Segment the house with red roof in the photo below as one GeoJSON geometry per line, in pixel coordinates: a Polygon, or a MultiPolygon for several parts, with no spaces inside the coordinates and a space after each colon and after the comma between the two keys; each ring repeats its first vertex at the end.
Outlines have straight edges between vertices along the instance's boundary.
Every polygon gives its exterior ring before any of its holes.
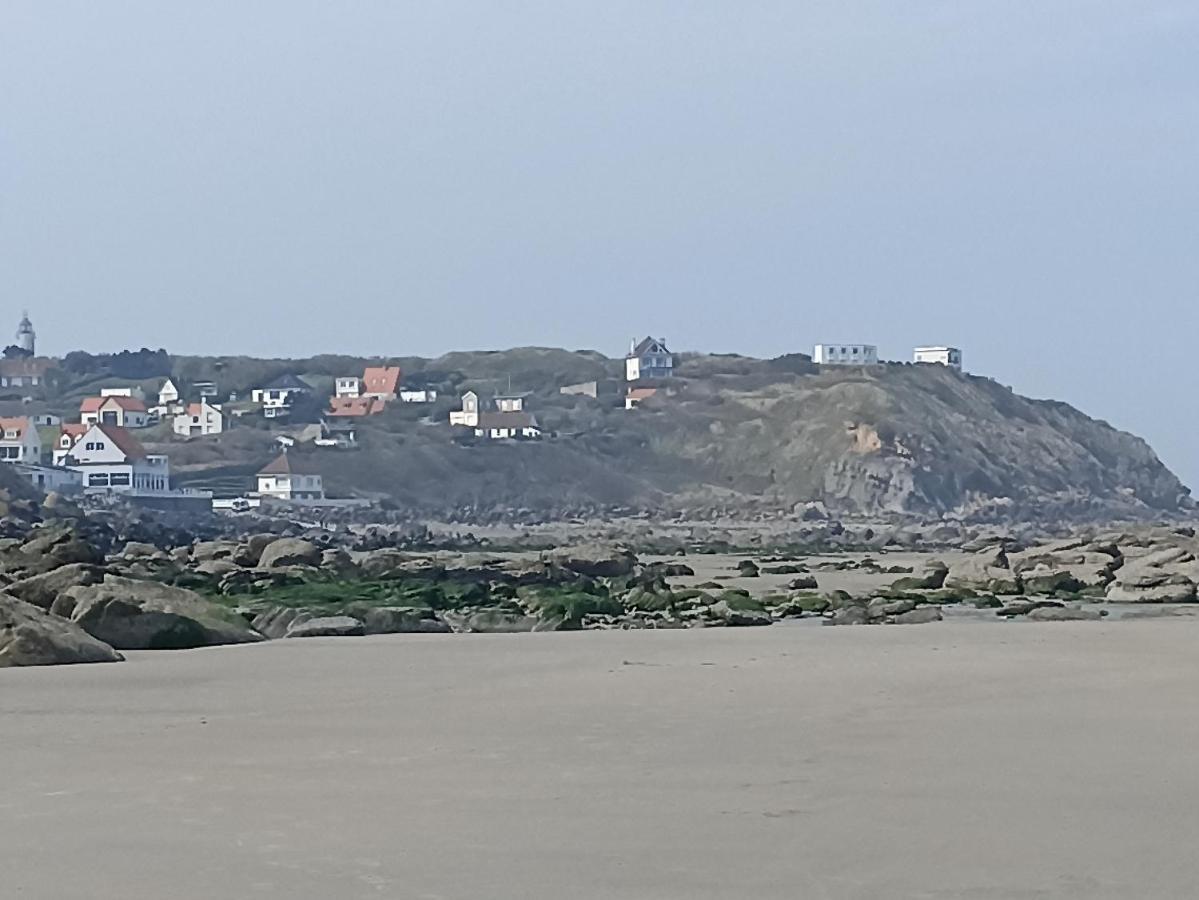
{"type": "Polygon", "coordinates": [[[382,367],[365,367],[360,390],[362,396],[378,398],[386,402],[394,401],[397,397],[402,373],[400,367],[388,366],[382,367]]]}
{"type": "Polygon", "coordinates": [[[0,417],[0,461],[9,462],[41,463],[42,443],[33,420],[27,416],[19,417],[0,417]]]}
{"type": "Polygon", "coordinates": [[[142,428],[148,425],[148,414],[144,400],[131,396],[118,396],[110,395],[106,396],[84,398],[80,406],[80,419],[83,424],[92,425],[100,424],[117,426],[123,428],[142,428]]]}
{"type": "Polygon", "coordinates": [[[168,460],[166,456],[148,454],[137,439],[126,428],[105,424],[93,424],[75,442],[63,458],[63,465],[81,474],[85,491],[123,493],[167,493],[170,489],[168,460]]]}
{"type": "Polygon", "coordinates": [[[325,498],[322,477],[317,468],[304,456],[284,452],[274,459],[257,473],[258,494],[263,498],[286,501],[322,500],[325,498]]]}
{"type": "Polygon", "coordinates": [[[370,394],[357,397],[331,397],[329,408],[326,412],[326,416],[351,418],[364,417],[382,413],[386,406],[386,401],[370,394]]]}

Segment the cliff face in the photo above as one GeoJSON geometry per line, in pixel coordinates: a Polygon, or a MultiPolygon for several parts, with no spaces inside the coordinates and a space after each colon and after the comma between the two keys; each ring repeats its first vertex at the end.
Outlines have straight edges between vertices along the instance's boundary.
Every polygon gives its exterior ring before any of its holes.
{"type": "Polygon", "coordinates": [[[679,386],[677,396],[654,403],[663,434],[657,450],[690,461],[714,483],[779,506],[815,500],[845,512],[930,514],[992,510],[1030,517],[1065,514],[1129,514],[1176,510],[1188,503],[1187,490],[1142,440],[1089,417],[1065,404],[1022,398],[992,381],[932,366],[889,366],[868,372],[847,370],[757,383],[745,378],[679,386]]]}

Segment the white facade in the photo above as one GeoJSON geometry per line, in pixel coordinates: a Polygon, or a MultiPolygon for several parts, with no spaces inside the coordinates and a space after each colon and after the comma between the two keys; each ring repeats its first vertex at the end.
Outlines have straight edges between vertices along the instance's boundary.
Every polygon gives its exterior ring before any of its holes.
{"type": "Polygon", "coordinates": [[[438,395],[436,390],[424,389],[422,390],[400,390],[398,395],[401,402],[410,403],[432,403],[436,401],[438,395]]]}
{"type": "Polygon", "coordinates": [[[70,493],[77,492],[82,486],[82,476],[79,472],[61,467],[17,462],[13,464],[15,469],[19,472],[36,488],[45,492],[54,491],[61,493],[70,493]]]}
{"type": "Polygon", "coordinates": [[[29,417],[14,417],[12,418],[0,418],[0,461],[8,462],[41,463],[42,445],[37,429],[29,417]]]}
{"type": "Polygon", "coordinates": [[[335,396],[339,397],[358,398],[361,394],[362,386],[362,382],[360,378],[355,376],[348,376],[346,377],[338,377],[335,382],[335,396]]]}
{"type": "Polygon", "coordinates": [[[126,428],[145,428],[148,424],[148,413],[141,401],[136,398],[120,395],[111,395],[98,398],[88,398],[81,407],[80,419],[83,424],[88,425],[106,424],[126,428]]]}
{"type": "Polygon", "coordinates": [[[449,418],[451,426],[477,427],[479,422],[480,405],[478,395],[471,390],[462,395],[462,409],[458,411],[450,411],[449,418]]]}
{"type": "Polygon", "coordinates": [[[144,392],[139,386],[124,386],[120,387],[112,387],[102,388],[99,395],[104,398],[111,397],[121,397],[132,398],[144,401],[145,397],[144,392]]]}
{"type": "Polygon", "coordinates": [[[177,386],[169,377],[163,384],[159,391],[158,398],[158,405],[164,407],[169,407],[179,402],[180,398],[180,393],[177,386]]]}
{"type": "Polygon", "coordinates": [[[522,395],[505,395],[494,397],[495,409],[500,412],[524,412],[524,401],[525,397],[522,395]]]}
{"type": "Polygon", "coordinates": [[[814,349],[813,362],[824,365],[877,365],[879,361],[877,346],[865,344],[817,344],[814,349]]]}
{"type": "Polygon", "coordinates": [[[914,349],[914,362],[943,365],[960,371],[962,367],[962,352],[959,348],[944,346],[935,347],[919,347],[914,349]]]}
{"type": "Polygon", "coordinates": [[[19,324],[16,336],[16,345],[29,354],[31,357],[35,355],[36,339],[36,335],[33,327],[27,312],[24,312],[19,324]]]}
{"type": "Polygon", "coordinates": [[[258,474],[258,492],[262,497],[288,501],[325,499],[321,475],[305,474],[258,474]]]}
{"type": "Polygon", "coordinates": [[[209,404],[206,400],[199,403],[189,404],[186,410],[176,415],[172,422],[172,427],[175,434],[185,437],[194,437],[221,434],[224,430],[224,416],[221,407],[209,404]]]}
{"type": "Polygon", "coordinates": [[[93,426],[78,439],[64,460],[66,467],[80,473],[84,490],[89,492],[138,493],[166,492],[170,490],[168,460],[166,456],[146,455],[131,437],[117,429],[93,426]]]}

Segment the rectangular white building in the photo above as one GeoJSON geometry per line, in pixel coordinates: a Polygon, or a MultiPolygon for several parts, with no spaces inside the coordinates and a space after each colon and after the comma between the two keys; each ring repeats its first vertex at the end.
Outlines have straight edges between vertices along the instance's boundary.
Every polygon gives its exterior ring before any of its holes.
{"type": "Polygon", "coordinates": [[[65,466],[81,474],[84,489],[90,492],[143,493],[170,491],[168,460],[166,456],[147,454],[138,441],[124,428],[111,425],[93,425],[81,436],[77,438],[64,460],[65,466]]]}
{"type": "Polygon", "coordinates": [[[870,366],[877,365],[879,361],[877,346],[866,344],[817,344],[814,349],[813,360],[816,364],[829,365],[857,365],[870,366]]]}
{"type": "Polygon", "coordinates": [[[917,347],[914,351],[914,363],[940,364],[960,371],[962,367],[962,352],[959,348],[944,346],[917,347]]]}

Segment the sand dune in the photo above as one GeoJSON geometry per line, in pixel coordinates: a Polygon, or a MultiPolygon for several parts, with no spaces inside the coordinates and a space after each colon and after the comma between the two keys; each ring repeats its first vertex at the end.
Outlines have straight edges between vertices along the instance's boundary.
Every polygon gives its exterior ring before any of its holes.
{"type": "Polygon", "coordinates": [[[1199,862],[1188,846],[1199,815],[1199,770],[1192,758],[1199,741],[1199,626],[1189,620],[1035,625],[818,628],[309,640],[189,652],[132,654],[127,664],[0,672],[0,771],[0,895],[28,900],[80,898],[620,898],[1108,898],[1193,896],[1199,862]]]}

